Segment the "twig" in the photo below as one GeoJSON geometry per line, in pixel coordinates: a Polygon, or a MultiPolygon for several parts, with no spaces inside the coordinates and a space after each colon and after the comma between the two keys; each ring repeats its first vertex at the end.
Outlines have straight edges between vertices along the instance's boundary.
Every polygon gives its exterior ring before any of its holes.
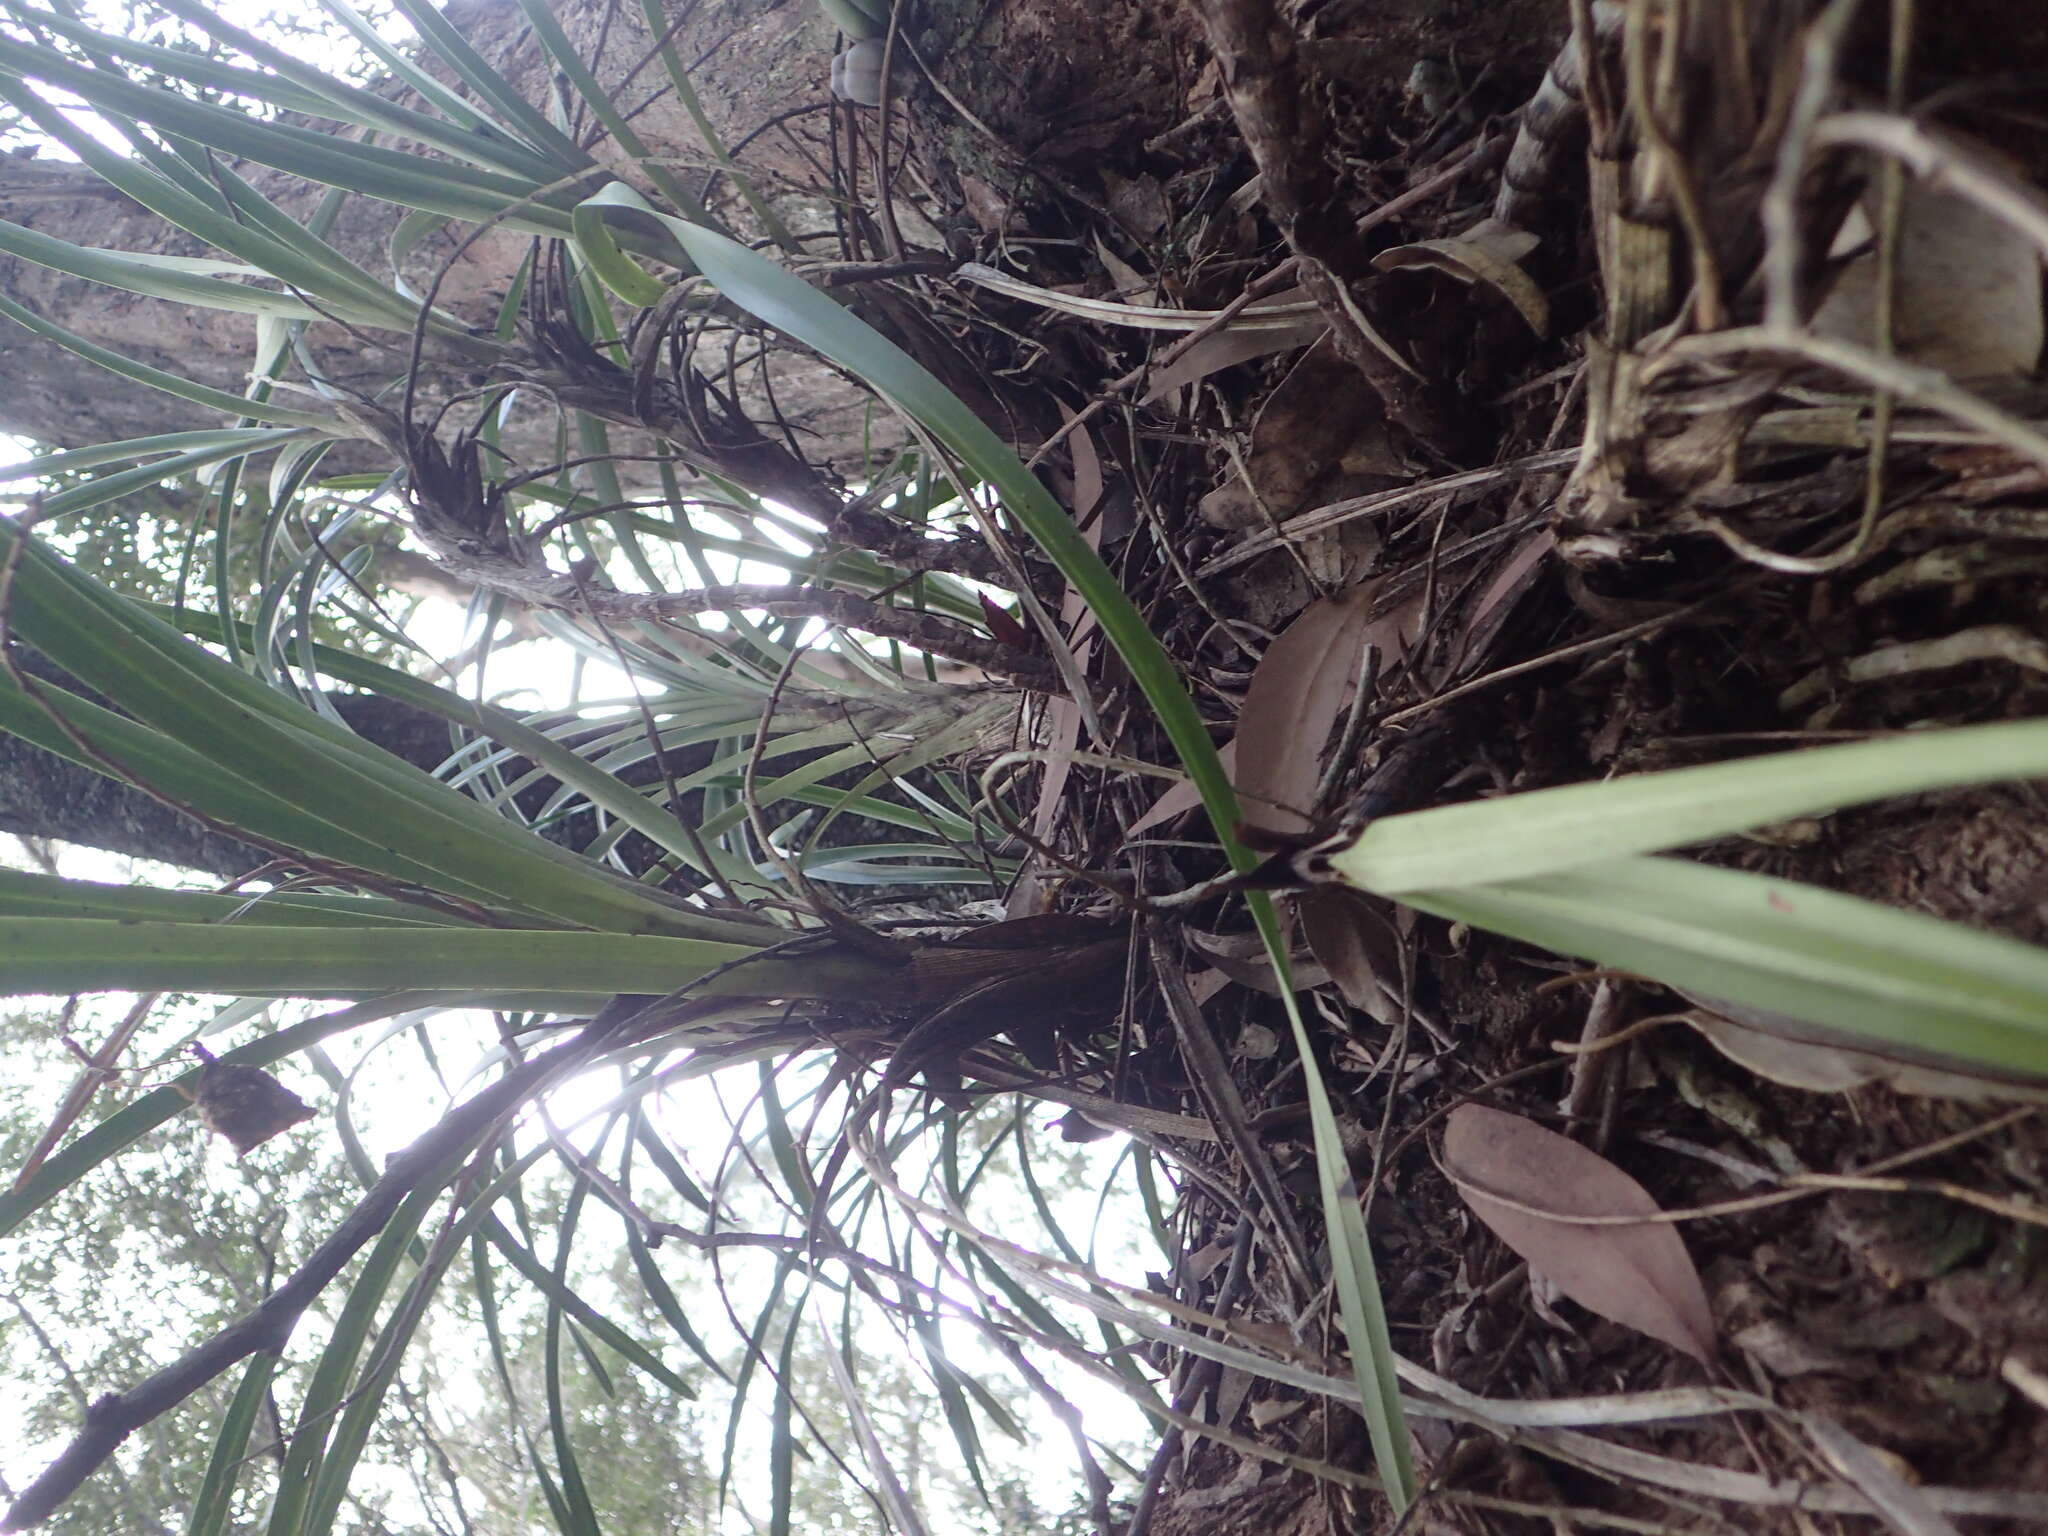
{"type": "Polygon", "coordinates": [[[1426,445],[1440,445],[1447,433],[1416,372],[1372,327],[1347,283],[1359,253],[1325,149],[1331,134],[1323,93],[1297,47],[1295,35],[1274,0],[1196,0],[1241,133],[1262,175],[1262,199],[1295,254],[1298,277],[1332,328],[1338,349],[1365,377],[1380,396],[1388,417],[1426,445]]]}
{"type": "Polygon", "coordinates": [[[1581,456],[1579,448],[1564,448],[1527,455],[1499,465],[1459,472],[1372,494],[1340,500],[1295,515],[1281,523],[1277,532],[1266,528],[1248,530],[1241,541],[1204,562],[1194,574],[1208,579],[1255,559],[1287,540],[1303,539],[1355,519],[1385,512],[1418,501],[1481,489],[1509,479],[1570,468],[1581,456]]]}
{"type": "Polygon", "coordinates": [[[444,1116],[438,1124],[387,1163],[385,1172],[315,1252],[259,1305],[129,1391],[101,1395],[87,1408],[83,1427],[68,1447],[12,1502],[0,1530],[17,1532],[46,1520],[137,1429],[169,1411],[240,1360],[262,1351],[281,1352],[305,1310],[429,1175],[474,1145],[495,1123],[555,1077],[582,1064],[609,1035],[609,1027],[593,1022],[567,1043],[522,1065],[444,1116]]]}
{"type": "Polygon", "coordinates": [[[1646,635],[1675,622],[1697,616],[1722,600],[1718,594],[1692,605],[1650,618],[1624,629],[1556,649],[1525,661],[1505,666],[1453,687],[1419,704],[1385,715],[1374,723],[1383,726],[1396,725],[1418,717],[1455,699],[1570,658],[1589,654],[1646,635]]]}
{"type": "Polygon", "coordinates": [[[85,1053],[73,1043],[73,1050],[80,1058],[84,1069],[74,1082],[52,1120],[24,1160],[11,1188],[18,1193],[33,1177],[92,1101],[99,1088],[116,1075],[115,1063],[162,995],[150,992],[141,996],[96,1052],[85,1053]]]}
{"type": "Polygon", "coordinates": [[[1587,1010],[1580,1038],[1567,1053],[1576,1056],[1568,1092],[1561,1109],[1568,1119],[1578,1124],[1588,1121],[1611,1066],[1606,1048],[1614,1042],[1624,999],[1623,991],[1612,978],[1601,978],[1587,1010]]]}
{"type": "MultiPolygon", "coordinates": [[[[1147,1469],[1123,1536],[1148,1536],[1165,1476],[1185,1441],[1180,1425],[1169,1423],[1147,1469]]],[[[1234,1234],[1228,1268],[1211,1309],[1218,1318],[1229,1319],[1245,1280],[1254,1228],[1248,1215],[1240,1215],[1234,1234]]],[[[1221,1368],[1215,1361],[1198,1359],[1185,1384],[1173,1397],[1172,1412],[1182,1415],[1191,1414],[1205,1391],[1212,1385],[1221,1368]]]]}
{"type": "Polygon", "coordinates": [[[1153,969],[1191,1078],[1225,1142],[1238,1156],[1279,1238],[1281,1252],[1304,1296],[1316,1289],[1306,1242],[1279,1180],[1278,1171],[1254,1131],[1230,1067],[1192,995],[1178,957],[1169,948],[1162,929],[1157,923],[1146,926],[1153,969]]]}
{"type": "MultiPolygon", "coordinates": [[[[1117,396],[1129,390],[1180,359],[1198,343],[1233,324],[1250,305],[1276,291],[1297,275],[1295,258],[1289,257],[1255,280],[1196,329],[1186,332],[1157,356],[1149,358],[1101,388],[1102,392],[1045,440],[1027,461],[1027,469],[1035,465],[1117,396]]],[[[1474,172],[1489,168],[1504,153],[1505,139],[1497,138],[1477,145],[1428,178],[1373,209],[1353,224],[1353,235],[1359,235],[1408,211],[1474,172]]]]}
{"type": "Polygon", "coordinates": [[[1665,365],[1754,354],[1776,354],[1828,368],[1970,426],[2036,464],[2048,466],[2048,433],[1956,385],[1941,370],[1913,364],[1852,343],[1768,324],[1687,337],[1673,343],[1648,369],[1643,382],[1646,389],[1665,365]]]}
{"type": "Polygon", "coordinates": [[[1800,78],[1780,142],[1774,176],[1759,203],[1759,218],[1766,239],[1761,271],[1764,285],[1766,325],[1781,332],[1795,327],[1800,317],[1799,281],[1804,255],[1800,213],[1800,190],[1816,125],[1837,85],[1840,53],[1846,32],[1857,11],[1859,0],[1834,0],[1809,30],[1804,45],[1800,78]]]}

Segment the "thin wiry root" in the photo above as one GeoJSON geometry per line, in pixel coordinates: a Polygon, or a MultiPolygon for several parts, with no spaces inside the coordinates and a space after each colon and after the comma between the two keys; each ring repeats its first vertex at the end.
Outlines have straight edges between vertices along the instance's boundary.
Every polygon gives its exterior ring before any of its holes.
{"type": "Polygon", "coordinates": [[[2048,642],[2014,625],[1999,623],[1965,630],[1937,639],[1883,647],[1852,659],[1838,668],[1820,668],[1780,694],[1779,707],[1790,712],[1820,699],[1836,681],[1855,685],[1916,672],[1945,669],[1979,661],[2003,661],[2048,674],[2048,642]]]}

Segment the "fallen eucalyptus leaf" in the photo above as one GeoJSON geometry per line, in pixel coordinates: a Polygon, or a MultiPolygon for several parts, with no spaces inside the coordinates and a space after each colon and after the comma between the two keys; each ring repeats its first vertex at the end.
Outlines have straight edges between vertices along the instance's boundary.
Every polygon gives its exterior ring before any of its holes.
{"type": "Polygon", "coordinates": [[[1715,1349],[1713,1317],[1700,1277],[1673,1225],[1656,1219],[1660,1209],[1642,1185],[1597,1153],[1519,1116],[1468,1103],[1450,1114],[1444,1141],[1444,1164],[1472,1212],[1533,1270],[1588,1310],[1654,1337],[1708,1365],[1715,1349]],[[1570,1218],[1646,1217],[1638,1224],[1594,1225],[1570,1218]]]}
{"type": "Polygon", "coordinates": [[[1142,403],[1151,404],[1167,397],[1175,390],[1196,382],[1224,368],[1280,352],[1303,347],[1317,340],[1328,327],[1318,318],[1306,318],[1293,328],[1275,330],[1226,328],[1196,341],[1179,359],[1161,369],[1151,377],[1142,403]]]}
{"type": "MultiPolygon", "coordinates": [[[[1217,971],[1239,985],[1267,995],[1279,995],[1281,988],[1257,934],[1216,934],[1188,928],[1185,934],[1191,947],[1217,971]]],[[[1325,984],[1331,978],[1321,965],[1298,953],[1290,959],[1290,977],[1293,991],[1308,990],[1325,984]]]]}
{"type": "Polygon", "coordinates": [[[1309,606],[1267,648],[1253,674],[1240,711],[1233,775],[1248,825],[1285,834],[1307,830],[1307,810],[1320,778],[1322,753],[1353,689],[1364,645],[1375,645],[1383,656],[1401,657],[1417,636],[1422,615],[1420,596],[1375,619],[1369,615],[1381,583],[1371,580],[1309,606]]]}
{"type": "MultiPolygon", "coordinates": [[[[1184,778],[1169,786],[1126,830],[1124,836],[1127,842],[1154,827],[1197,808],[1202,804],[1200,790],[1191,779],[1184,778]]],[[[1218,748],[1218,758],[1227,774],[1235,767],[1236,745],[1235,740],[1218,748]]]]}
{"type": "Polygon", "coordinates": [[[1252,677],[1241,708],[1234,779],[1248,824],[1273,831],[1300,832],[1309,826],[1306,814],[1318,780],[1320,755],[1339,716],[1358,663],[1359,649],[1377,582],[1364,582],[1346,592],[1311,604],[1267,647],[1252,677]]]}
{"type": "Polygon", "coordinates": [[[1305,940],[1312,952],[1347,1002],[1380,1024],[1393,1025],[1401,1013],[1398,993],[1400,985],[1399,940],[1390,920],[1369,897],[1338,887],[1319,887],[1298,894],[1294,900],[1305,940]]]}
{"type": "Polygon", "coordinates": [[[1687,993],[1700,1006],[1684,1014],[1684,1020],[1728,1059],[1773,1083],[1815,1092],[1844,1092],[1878,1082],[1902,1094],[1973,1102],[1986,1100],[2048,1102],[2048,1081],[1970,1069],[1967,1062],[1930,1053],[1868,1050],[1849,1043],[1848,1036],[1771,1011],[1687,993]]]}

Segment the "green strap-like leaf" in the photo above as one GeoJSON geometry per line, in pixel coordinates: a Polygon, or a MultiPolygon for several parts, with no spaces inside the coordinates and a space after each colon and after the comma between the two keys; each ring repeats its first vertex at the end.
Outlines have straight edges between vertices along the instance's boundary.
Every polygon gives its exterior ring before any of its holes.
{"type": "Polygon", "coordinates": [[[283,122],[259,120],[227,108],[153,89],[110,70],[90,68],[28,44],[0,37],[0,72],[40,79],[94,101],[100,107],[230,155],[243,156],[327,185],[343,187],[410,207],[432,208],[456,217],[482,221],[518,207],[507,225],[529,232],[559,236],[568,234],[567,212],[530,199],[537,186],[533,180],[447,161],[428,161],[419,156],[356,141],[347,141],[283,122]]]}
{"type": "Polygon", "coordinates": [[[1408,892],[1402,899],[1417,907],[1707,995],[1810,1021],[1889,1045],[1962,1058],[1994,1071],[2048,1076],[2048,950],[1811,886],[1671,859],[1635,857],[1513,882],[1408,892]]]}
{"type": "Polygon", "coordinates": [[[16,917],[86,917],[125,921],[209,924],[232,921],[239,924],[332,927],[374,926],[429,927],[458,923],[458,918],[388,899],[295,892],[227,894],[136,885],[114,885],[0,868],[0,915],[16,917]]]}
{"type": "Polygon", "coordinates": [[[301,845],[384,872],[427,870],[399,876],[491,904],[515,905],[566,922],[631,930],[736,934],[735,924],[693,914],[532,835],[415,769],[207,654],[144,610],[82,577],[0,517],[0,556],[16,548],[10,619],[15,630],[71,673],[153,727],[215,760],[220,771],[298,804],[332,828],[335,842],[301,845]],[[357,859],[332,850],[361,843],[357,828],[368,828],[387,850],[382,857],[357,859]]]}
{"type": "Polygon", "coordinates": [[[464,1146],[425,1176],[394,1213],[355,1276],[307,1386],[279,1474],[267,1536],[300,1536],[317,1507],[315,1496],[336,1416],[346,1408],[357,1361],[370,1337],[383,1298],[444,1188],[456,1175],[471,1149],[464,1146]]]}
{"type": "Polygon", "coordinates": [[[870,1000],[886,988],[886,965],[834,951],[798,956],[767,955],[749,946],[656,936],[527,929],[253,926],[28,917],[0,919],[0,995],[121,990],[344,997],[401,989],[608,995],[621,992],[661,995],[697,985],[705,995],[870,1000]]]}
{"type": "Polygon", "coordinates": [[[1385,818],[1370,824],[1349,847],[1326,855],[1331,868],[1362,889],[1389,896],[1472,883],[1499,883],[1689,844],[1790,818],[1821,813],[1893,795],[2002,780],[2048,777],[2048,721],[2038,720],[1902,733],[1888,738],[1574,785],[1385,818]]]}
{"type": "Polygon", "coordinates": [[[186,1536],[224,1536],[231,1516],[233,1491],[250,1436],[267,1399],[281,1357],[268,1351],[251,1356],[235,1395],[221,1421],[201,1486],[194,1498],[186,1536]]]}
{"type": "Polygon", "coordinates": [[[1203,797],[1220,840],[1240,867],[1249,867],[1252,856],[1236,842],[1237,800],[1209,734],[1175,667],[1107,565],[1076,529],[1070,516],[997,435],[913,358],[817,289],[759,254],[715,232],[658,213],[632,190],[614,182],[592,198],[602,207],[630,209],[656,219],[721,294],[770,325],[847,368],[922,424],[1001,495],[1005,509],[1020,522],[1075,589],[1121,654],[1203,797]]]}
{"type": "MultiPolygon", "coordinates": [[[[270,73],[254,71],[183,50],[157,47],[129,39],[90,34],[113,55],[144,61],[163,75],[285,106],[285,93],[297,91],[301,101],[290,110],[377,130],[544,184],[587,164],[587,159],[571,163],[555,159],[517,141],[445,91],[434,98],[447,116],[435,117],[329,75],[191,0],[159,0],[165,9],[262,63],[270,73]]],[[[52,29],[76,35],[90,29],[52,23],[52,29]]]]}

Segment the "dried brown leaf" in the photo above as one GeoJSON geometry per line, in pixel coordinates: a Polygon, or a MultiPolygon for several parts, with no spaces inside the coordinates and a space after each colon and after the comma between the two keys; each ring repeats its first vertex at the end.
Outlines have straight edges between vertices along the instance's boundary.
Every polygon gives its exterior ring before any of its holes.
{"type": "Polygon", "coordinates": [[[1093,240],[1095,252],[1116,285],[1116,297],[1123,302],[1139,305],[1151,305],[1157,301],[1157,291],[1152,281],[1116,254],[1097,234],[1093,240]]]}
{"type": "Polygon", "coordinates": [[[1867,1445],[1825,1415],[1811,1412],[1799,1415],[1799,1421],[1818,1450],[1848,1484],[1866,1496],[1899,1536],[1960,1536],[1957,1526],[1938,1511],[1923,1491],[1907,1480],[1905,1464],[1897,1457],[1867,1445]]]}
{"type": "Polygon", "coordinates": [[[1865,1049],[1806,1021],[1713,999],[1713,1006],[1689,1010],[1684,1019],[1724,1056],[1748,1070],[1775,1083],[1814,1092],[1844,1092],[1878,1082],[1901,1094],[1966,1101],[2048,1101],[2048,1080],[2019,1078],[1973,1070],[1967,1062],[1926,1053],[1915,1060],[1899,1053],[1865,1049]]]}
{"type": "MultiPolygon", "coordinates": [[[[1916,181],[1905,187],[1898,236],[1893,345],[1900,358],[1964,379],[2030,372],[2039,358],[2044,336],[2039,256],[2026,236],[1972,201],[1916,181]]],[[[1874,344],[1878,274],[1875,250],[1851,260],[1812,321],[1816,333],[1865,345],[1874,344]]]]}
{"type": "MultiPolygon", "coordinates": [[[[1031,825],[1034,838],[1049,843],[1062,806],[1083,721],[1081,710],[1073,699],[1060,694],[1046,702],[1047,754],[1031,825]]],[[[1102,499],[1106,483],[1099,451],[1085,423],[1073,426],[1068,442],[1073,468],[1073,508],[1082,536],[1091,549],[1099,549],[1103,533],[1103,519],[1088,517],[1102,499]]],[[[1077,591],[1068,585],[1061,596],[1060,622],[1077,667],[1085,673],[1094,647],[1095,616],[1077,591]]],[[[1017,881],[1006,904],[1007,915],[1016,919],[1040,911],[1046,896],[1043,881],[1031,878],[1017,881]]],[[[1062,404],[1062,415],[1071,424],[1076,413],[1062,404]]]]}
{"type": "Polygon", "coordinates": [[[1460,638],[1467,654],[1482,648],[1484,631],[1489,619],[1495,619],[1495,628],[1508,617],[1506,610],[1512,599],[1520,596],[1534,580],[1540,564],[1555,547],[1556,535],[1546,528],[1529,535],[1503,564],[1464,620],[1460,638]]]}
{"type": "Polygon", "coordinates": [[[1310,606],[1266,649],[1247,689],[1234,746],[1233,782],[1244,800],[1247,824],[1286,834],[1305,830],[1309,822],[1302,813],[1315,793],[1323,749],[1351,694],[1364,645],[1375,645],[1384,656],[1404,657],[1416,636],[1421,614],[1421,595],[1375,619],[1367,618],[1381,583],[1371,580],[1310,606]]]}
{"type": "MultiPolygon", "coordinates": [[[[1238,735],[1218,753],[1243,798],[1247,824],[1282,833],[1305,830],[1307,818],[1299,813],[1316,789],[1321,753],[1351,690],[1363,645],[1370,643],[1401,657],[1416,637],[1422,613],[1421,595],[1376,619],[1366,618],[1379,583],[1370,581],[1309,607],[1267,649],[1253,675],[1240,716],[1238,735]]],[[[1190,781],[1171,786],[1125,832],[1131,838],[1200,804],[1199,795],[1190,781]]]]}
{"type": "Polygon", "coordinates": [[[207,1129],[225,1138],[234,1146],[238,1157],[298,1124],[314,1117],[315,1111],[268,1072],[253,1066],[219,1061],[207,1056],[191,1093],[199,1117],[207,1129]]]}
{"type": "MultiPolygon", "coordinates": [[[[1104,531],[1100,520],[1093,515],[1103,499],[1107,483],[1099,450],[1085,422],[1075,425],[1069,433],[1068,446],[1073,472],[1072,511],[1084,539],[1092,549],[1099,550],[1104,531]]],[[[1071,637],[1077,637],[1093,624],[1093,613],[1069,587],[1063,600],[1062,617],[1071,637]]],[[[1072,423],[1076,414],[1062,403],[1061,412],[1064,419],[1072,423]]]]}
{"type": "Polygon", "coordinates": [[[1294,901],[1307,945],[1350,1005],[1382,1024],[1392,1024],[1398,1016],[1400,981],[1398,939],[1388,919],[1362,893],[1327,885],[1299,894],[1294,901]]]}
{"type": "Polygon", "coordinates": [[[1520,268],[1519,261],[1539,244],[1537,236],[1489,217],[1460,236],[1394,247],[1375,256],[1373,266],[1382,272],[1426,266],[1467,284],[1480,280],[1503,295],[1518,311],[1537,336],[1547,335],[1549,316],[1547,300],[1540,287],[1520,268]]]}
{"type": "Polygon", "coordinates": [[[1319,759],[1355,674],[1368,612],[1379,583],[1366,582],[1310,606],[1267,648],[1252,676],[1240,713],[1235,779],[1247,824],[1282,833],[1305,831],[1309,823],[1305,814],[1319,779],[1319,759]]]}
{"type": "MultiPolygon", "coordinates": [[[[1216,970],[1241,986],[1268,995],[1279,995],[1281,989],[1258,934],[1216,934],[1190,928],[1182,931],[1189,945],[1216,970]]],[[[1331,979],[1323,966],[1298,954],[1290,956],[1290,979],[1295,990],[1315,988],[1331,979]]]]}
{"type": "Polygon", "coordinates": [[[1715,1349],[1713,1317],[1700,1277],[1673,1225],[1656,1219],[1659,1208],[1643,1186],[1599,1154],[1519,1116],[1468,1103],[1450,1114],[1444,1141],[1444,1163],[1469,1207],[1505,1244],[1566,1295],[1597,1314],[1658,1339],[1708,1364],[1715,1349]],[[1646,1217],[1640,1224],[1593,1225],[1582,1218],[1646,1217]]]}
{"type": "MultiPolygon", "coordinates": [[[[1198,807],[1201,803],[1200,792],[1191,779],[1184,778],[1168,787],[1125,831],[1125,839],[1133,839],[1150,829],[1198,807]]],[[[1224,744],[1218,751],[1219,760],[1227,773],[1234,770],[1237,743],[1233,742],[1224,744]]]]}
{"type": "MultiPolygon", "coordinates": [[[[1314,342],[1327,328],[1320,319],[1310,319],[1297,326],[1281,329],[1226,328],[1195,341],[1186,352],[1152,376],[1142,402],[1150,405],[1168,396],[1173,390],[1196,382],[1224,368],[1280,352],[1296,349],[1314,342]]],[[[1273,302],[1285,301],[1285,294],[1273,302]]]]}

